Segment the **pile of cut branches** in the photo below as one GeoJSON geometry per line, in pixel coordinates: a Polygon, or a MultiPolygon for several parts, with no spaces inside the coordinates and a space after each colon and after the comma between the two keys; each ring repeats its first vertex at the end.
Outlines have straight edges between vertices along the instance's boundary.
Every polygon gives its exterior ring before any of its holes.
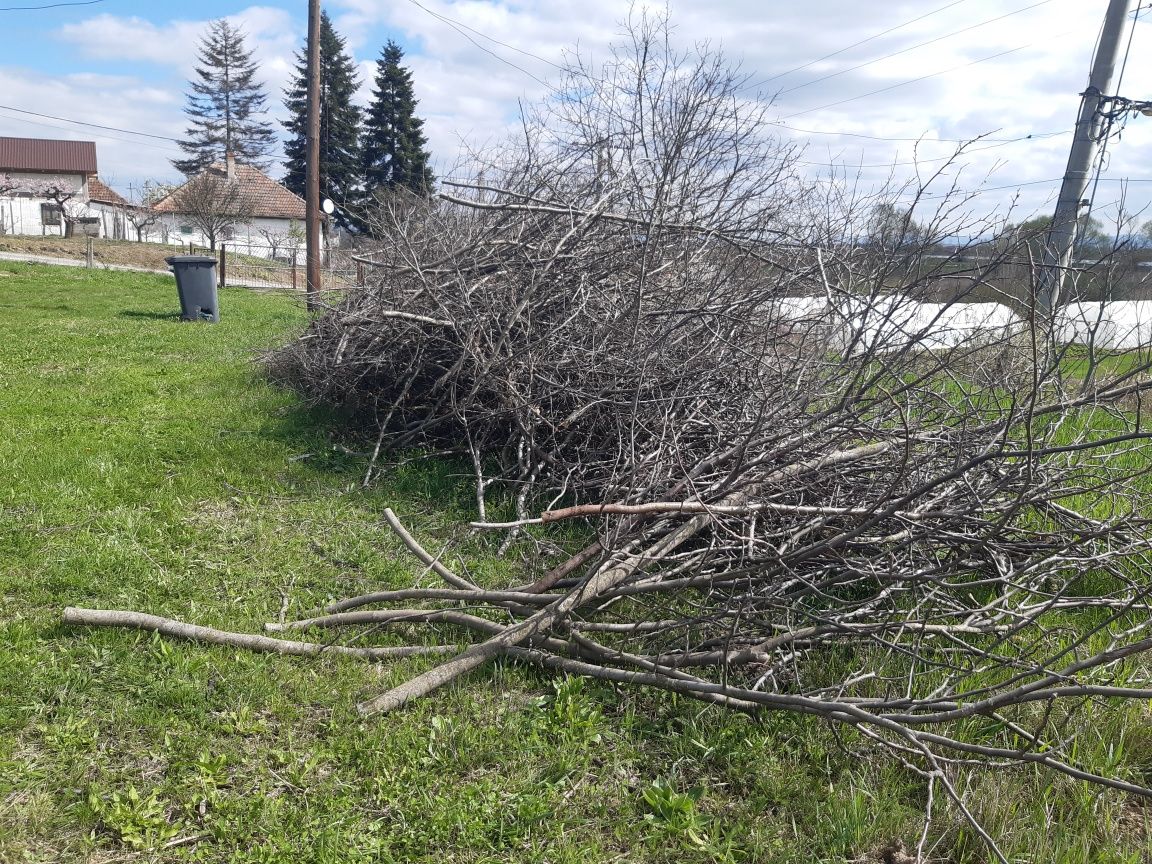
{"type": "MultiPolygon", "coordinates": [[[[994,246],[975,264],[939,250],[943,236],[975,235],[968,200],[948,196],[926,222],[891,225],[866,243],[868,209],[838,190],[801,180],[794,151],[770,135],[763,108],[743,100],[742,81],[713,56],[678,57],[664,50],[662,30],[644,25],[632,31],[636,43],[597,73],[577,65],[561,97],[525,121],[523,137],[468,182],[450,183],[436,199],[386,201],[375,228],[386,240],[370,258],[372,277],[313,320],[305,336],[272,359],[273,374],[314,400],[348,407],[377,437],[367,482],[383,454],[413,449],[463,454],[475,468],[476,529],[544,543],[549,523],[580,519],[589,531],[587,547],[506,587],[479,586],[431,555],[389,514],[398,536],[445,585],[386,591],[333,603],[324,615],[270,629],[450,627],[460,634],[448,644],[342,649],[369,658],[442,651],[456,656],[360,706],[364,714],[390,710],[500,656],[578,675],[659,688],[745,712],[786,709],[848,724],[929,777],[964,807],[951,779],[957,764],[1033,763],[1132,792],[1146,792],[1138,783],[1087,774],[1068,757],[1073,714],[1102,699],[1152,697],[1134,656],[1149,649],[1149,522],[1139,507],[1152,482],[1140,396],[1149,386],[1147,353],[1110,357],[1052,342],[1052,324],[1011,315],[992,326],[958,326],[958,303],[923,304],[945,273],[974,287],[1018,250],[994,246]],[[961,721],[984,719],[975,739],[961,721]]],[[[313,653],[340,647],[187,628],[175,622],[69,609],[70,622],[128,624],[264,650],[313,653]]]]}

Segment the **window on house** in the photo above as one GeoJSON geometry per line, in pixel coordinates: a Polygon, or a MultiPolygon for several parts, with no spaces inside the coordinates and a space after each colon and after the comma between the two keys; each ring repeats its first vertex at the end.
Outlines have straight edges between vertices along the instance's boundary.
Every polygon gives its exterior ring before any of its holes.
{"type": "Polygon", "coordinates": [[[229,241],[233,240],[235,236],[235,230],[231,227],[225,227],[221,230],[220,235],[222,240],[229,241]]]}
{"type": "Polygon", "coordinates": [[[59,226],[61,223],[61,208],[58,204],[44,203],[40,205],[41,215],[41,221],[44,226],[59,226]]]}
{"type": "Polygon", "coordinates": [[[182,235],[188,236],[193,233],[193,226],[185,224],[179,227],[179,230],[182,235]]]}

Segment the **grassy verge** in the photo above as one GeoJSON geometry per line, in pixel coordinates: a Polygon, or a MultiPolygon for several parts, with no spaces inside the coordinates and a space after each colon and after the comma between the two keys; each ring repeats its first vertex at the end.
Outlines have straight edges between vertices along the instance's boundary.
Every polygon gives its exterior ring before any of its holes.
{"type": "MultiPolygon", "coordinates": [[[[293,336],[304,315],[289,297],[225,290],[219,326],[180,324],[171,278],[0,263],[0,686],[0,861],[502,862],[699,861],[814,862],[879,861],[894,840],[914,845],[922,828],[925,785],[914,773],[842,750],[843,733],[785,714],[756,722],[661,696],[552,679],[510,664],[488,669],[396,715],[364,722],[351,711],[354,702],[422,669],[421,659],[379,666],[348,660],[268,657],[115,631],[69,630],[56,623],[64,605],[129,608],[255,633],[265,621],[312,611],[329,598],[410,583],[420,572],[383,526],[379,512],[390,505],[434,548],[467,516],[471,493],[450,464],[393,470],[375,490],[359,490],[362,462],[332,444],[330,419],[263,382],[252,362],[256,351],[293,336]]],[[[1059,863],[1141,861],[1143,813],[1130,802],[1032,772],[972,776],[975,805],[1017,860],[1059,863]]],[[[985,856],[954,815],[941,811],[932,829],[937,860],[977,862],[985,856]]],[[[1136,759],[1100,742],[1123,741],[1146,720],[1137,712],[1101,716],[1090,761],[1136,759]]],[[[475,576],[499,582],[510,566],[484,547],[470,546],[464,562],[475,576]]]]}
{"type": "MultiPolygon", "coordinates": [[[[102,264],[139,267],[165,271],[168,266],[163,259],[174,254],[180,254],[180,249],[169,244],[141,243],[125,240],[112,240],[105,238],[96,238],[92,240],[94,260],[102,264]]],[[[0,236],[0,252],[8,252],[78,260],[85,260],[88,239],[83,236],[70,237],[46,236],[9,236],[0,236]]]]}

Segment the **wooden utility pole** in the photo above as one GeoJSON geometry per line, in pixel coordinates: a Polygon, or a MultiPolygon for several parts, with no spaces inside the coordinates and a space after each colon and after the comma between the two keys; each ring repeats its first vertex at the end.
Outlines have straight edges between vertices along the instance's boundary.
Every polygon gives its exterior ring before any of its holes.
{"type": "Polygon", "coordinates": [[[308,33],[307,53],[308,57],[306,156],[306,276],[307,307],[310,311],[316,308],[321,286],[320,263],[321,250],[320,245],[320,186],[319,182],[320,150],[320,0],[309,0],[308,33]]]}
{"type": "Polygon", "coordinates": [[[1039,312],[1048,316],[1059,303],[1064,276],[1072,260],[1080,210],[1087,187],[1092,163],[1095,157],[1103,124],[1099,111],[1102,99],[1108,95],[1133,0],[1110,0],[1087,87],[1083,94],[1074,136],[1060,193],[1045,247],[1038,297],[1039,312]]]}

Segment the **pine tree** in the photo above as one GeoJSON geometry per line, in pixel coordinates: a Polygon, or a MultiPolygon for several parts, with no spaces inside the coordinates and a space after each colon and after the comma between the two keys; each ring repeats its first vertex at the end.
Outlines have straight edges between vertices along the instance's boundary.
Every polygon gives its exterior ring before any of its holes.
{"type": "Polygon", "coordinates": [[[423,133],[423,121],[414,114],[418,103],[414,96],[411,72],[399,64],[403,57],[402,49],[390,40],[377,63],[374,92],[365,123],[363,158],[366,191],[370,194],[380,189],[405,188],[419,194],[428,194],[435,179],[429,164],[431,157],[426,148],[427,140],[423,133]]]}
{"type": "MultiPolygon", "coordinates": [[[[351,102],[359,85],[355,64],[345,51],[345,40],[336,33],[326,13],[322,13],[320,28],[320,181],[321,197],[331,198],[338,208],[333,219],[343,228],[355,223],[349,211],[358,201],[361,174],[359,140],[362,110],[351,102]]],[[[307,59],[305,52],[298,52],[298,75],[286,94],[285,105],[291,117],[283,124],[289,135],[285,148],[287,172],[283,182],[287,188],[303,197],[306,193],[307,59]]]]}
{"type": "Polygon", "coordinates": [[[272,123],[258,118],[265,113],[264,104],[266,98],[256,77],[257,67],[245,45],[243,32],[223,18],[209,23],[207,35],[201,39],[196,78],[189,82],[191,90],[185,112],[193,120],[186,132],[187,138],[179,143],[189,158],[171,161],[175,168],[188,176],[196,175],[231,151],[239,162],[266,169],[270,163],[275,137],[272,123]]]}

